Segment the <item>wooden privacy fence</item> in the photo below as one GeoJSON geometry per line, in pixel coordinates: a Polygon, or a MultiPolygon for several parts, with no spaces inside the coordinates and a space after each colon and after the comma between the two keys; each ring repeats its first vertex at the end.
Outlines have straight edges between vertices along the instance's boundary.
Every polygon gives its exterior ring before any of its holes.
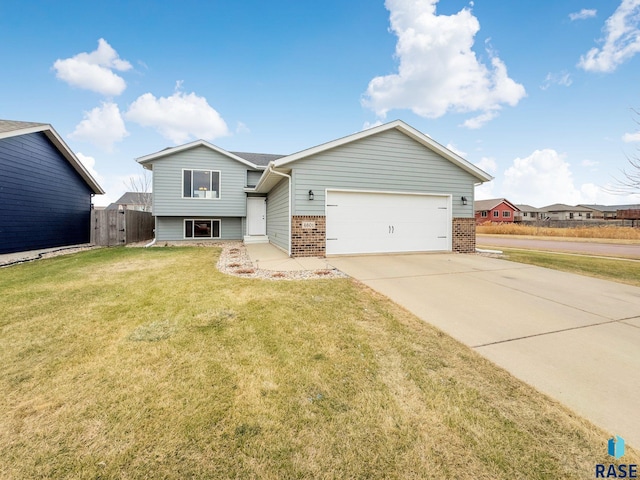
{"type": "Polygon", "coordinates": [[[102,246],[115,246],[152,239],[154,234],[154,218],[150,212],[146,212],[131,210],[92,210],[91,215],[91,244],[102,246]]]}

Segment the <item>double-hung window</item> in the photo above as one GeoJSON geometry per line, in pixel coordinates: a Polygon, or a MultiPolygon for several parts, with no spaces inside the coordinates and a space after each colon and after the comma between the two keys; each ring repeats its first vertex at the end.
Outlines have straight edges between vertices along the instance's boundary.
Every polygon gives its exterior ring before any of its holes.
{"type": "Polygon", "coordinates": [[[183,172],[183,198],[192,198],[215,199],[220,198],[220,172],[209,170],[185,170],[183,172]]]}
{"type": "Polygon", "coordinates": [[[508,218],[512,217],[511,216],[511,212],[506,210],[502,212],[503,216],[503,217],[508,218]]]}
{"type": "Polygon", "coordinates": [[[186,219],[184,222],[184,238],[220,238],[220,220],[204,219],[186,219]]]}

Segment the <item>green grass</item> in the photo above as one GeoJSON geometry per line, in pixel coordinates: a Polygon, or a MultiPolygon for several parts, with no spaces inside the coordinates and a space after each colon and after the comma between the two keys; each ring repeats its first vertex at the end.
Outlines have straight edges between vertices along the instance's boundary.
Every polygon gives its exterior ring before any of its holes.
{"type": "MultiPolygon", "coordinates": [[[[102,249],[0,269],[0,478],[124,478],[128,479],[243,478],[469,478],[477,479],[547,478],[592,478],[596,462],[610,463],[605,451],[608,434],[525,385],[449,337],[356,282],[347,279],[275,282],[228,277],[216,271],[217,249],[194,248],[102,249]]],[[[629,448],[623,461],[640,464],[638,454],[629,448]]]]}
{"type": "Polygon", "coordinates": [[[501,248],[507,260],[549,268],[618,282],[636,286],[640,286],[640,261],[590,256],[515,249],[501,248]]]}

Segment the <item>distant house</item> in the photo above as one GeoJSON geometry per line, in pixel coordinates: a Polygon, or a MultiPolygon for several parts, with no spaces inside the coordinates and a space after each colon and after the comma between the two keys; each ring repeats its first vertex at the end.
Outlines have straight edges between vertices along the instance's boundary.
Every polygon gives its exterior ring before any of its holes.
{"type": "Polygon", "coordinates": [[[134,210],[152,212],[152,193],[132,192],[126,192],[117,200],[106,207],[105,210],[134,210]]]}
{"type": "Polygon", "coordinates": [[[476,201],[474,202],[475,218],[477,223],[490,222],[503,223],[514,222],[515,215],[520,209],[503,197],[497,199],[492,199],[476,201]]]}
{"type": "Polygon", "coordinates": [[[617,219],[617,212],[623,210],[635,210],[640,209],[640,204],[618,205],[614,205],[584,204],[578,205],[593,210],[593,218],[599,219],[610,220],[617,219]]]}
{"type": "Polygon", "coordinates": [[[0,212],[0,253],[10,253],[69,245],[88,243],[90,239],[91,200],[93,195],[105,193],[50,124],[0,120],[0,212]]]}
{"type": "Polygon", "coordinates": [[[596,211],[591,208],[589,208],[582,206],[572,206],[564,204],[553,204],[542,208],[546,212],[549,219],[554,220],[576,220],[581,221],[586,220],[590,220],[595,218],[596,211]]]}
{"type": "Polygon", "coordinates": [[[543,220],[546,218],[546,212],[542,209],[538,208],[525,204],[515,204],[519,211],[515,212],[514,221],[524,223],[529,222],[533,222],[543,220]]]}

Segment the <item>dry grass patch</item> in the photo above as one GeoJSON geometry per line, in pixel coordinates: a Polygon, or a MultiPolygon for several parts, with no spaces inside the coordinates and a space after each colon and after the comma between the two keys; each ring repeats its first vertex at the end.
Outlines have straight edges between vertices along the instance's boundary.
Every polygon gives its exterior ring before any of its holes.
{"type": "MultiPolygon", "coordinates": [[[[0,478],[472,478],[476,479],[547,478],[592,478],[595,463],[608,461],[605,445],[609,435],[507,374],[465,347],[360,284],[347,280],[272,282],[226,276],[215,270],[218,250],[181,247],[158,249],[103,249],[0,270],[0,390],[0,478]],[[142,262],[146,267],[132,273],[120,265],[142,262]],[[94,277],[100,271],[111,272],[102,278],[94,277]]],[[[639,463],[638,453],[628,449],[624,462],[639,463]]]]}
{"type": "Polygon", "coordinates": [[[577,226],[573,228],[554,228],[511,223],[501,223],[499,224],[489,222],[476,226],[477,234],[492,234],[513,235],[536,236],[559,237],[588,239],[589,238],[627,240],[640,240],[640,228],[631,227],[609,226],[577,226]]]}

